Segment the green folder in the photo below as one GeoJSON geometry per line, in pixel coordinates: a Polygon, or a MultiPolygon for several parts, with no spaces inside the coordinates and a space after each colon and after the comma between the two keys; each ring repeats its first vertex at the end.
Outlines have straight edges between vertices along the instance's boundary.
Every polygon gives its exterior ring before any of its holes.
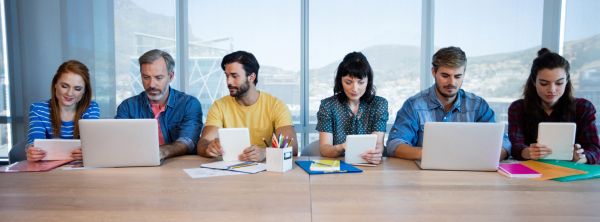
{"type": "Polygon", "coordinates": [[[552,179],[561,182],[567,182],[579,180],[591,179],[596,178],[600,178],[600,165],[592,165],[570,162],[572,161],[556,160],[537,160],[540,162],[551,164],[564,167],[585,171],[588,173],[582,174],[569,176],[558,178],[552,179]]]}

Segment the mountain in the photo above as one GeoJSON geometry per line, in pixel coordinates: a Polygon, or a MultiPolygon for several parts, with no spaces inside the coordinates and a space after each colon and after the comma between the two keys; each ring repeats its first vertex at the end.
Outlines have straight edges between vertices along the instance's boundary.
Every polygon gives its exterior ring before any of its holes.
{"type": "MultiPolygon", "coordinates": [[[[508,53],[502,53],[468,58],[467,68],[463,87],[467,90],[475,92],[480,95],[486,97],[517,98],[522,94],[522,87],[529,74],[532,61],[536,57],[539,46],[508,53]]],[[[361,50],[367,57],[374,71],[376,85],[381,89],[387,86],[394,88],[404,87],[413,88],[420,88],[411,84],[421,84],[417,81],[400,81],[400,79],[409,78],[418,80],[419,70],[420,48],[415,46],[391,45],[376,45],[361,50]]],[[[600,34],[584,39],[566,42],[564,49],[564,56],[570,60],[572,80],[575,86],[586,79],[581,79],[582,74],[595,70],[600,71],[600,34]]],[[[311,70],[311,83],[317,83],[329,82],[332,87],[334,73],[340,61],[335,61],[323,67],[311,70]]],[[[600,72],[594,72],[595,75],[586,75],[586,78],[600,79],[600,72]]],[[[410,94],[399,95],[405,98],[418,92],[418,89],[410,94]]],[[[392,94],[388,96],[395,97],[399,94],[392,94]]]]}

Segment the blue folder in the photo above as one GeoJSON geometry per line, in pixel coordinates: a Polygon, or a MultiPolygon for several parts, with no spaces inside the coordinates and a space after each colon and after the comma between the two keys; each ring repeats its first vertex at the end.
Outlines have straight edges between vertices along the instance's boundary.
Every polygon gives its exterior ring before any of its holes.
{"type": "Polygon", "coordinates": [[[311,171],[310,169],[310,165],[311,165],[313,161],[309,160],[296,160],[295,163],[310,175],[325,174],[349,173],[360,173],[364,171],[362,170],[344,162],[345,161],[340,161],[340,171],[335,171],[331,172],[325,171],[311,171]]]}

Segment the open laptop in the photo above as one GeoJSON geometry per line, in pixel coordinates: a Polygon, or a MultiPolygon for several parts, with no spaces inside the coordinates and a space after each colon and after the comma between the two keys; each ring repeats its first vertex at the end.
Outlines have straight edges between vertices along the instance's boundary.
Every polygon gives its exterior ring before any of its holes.
{"type": "Polygon", "coordinates": [[[142,166],[157,166],[161,163],[160,159],[158,135],[158,125],[155,119],[85,119],[79,121],[80,138],[82,146],[83,158],[83,163],[85,167],[119,167],[142,166]]]}
{"type": "Polygon", "coordinates": [[[498,166],[502,147],[504,128],[504,123],[485,123],[463,122],[425,122],[424,136],[421,161],[417,163],[421,169],[442,170],[459,170],[482,171],[496,171],[498,166]]]}

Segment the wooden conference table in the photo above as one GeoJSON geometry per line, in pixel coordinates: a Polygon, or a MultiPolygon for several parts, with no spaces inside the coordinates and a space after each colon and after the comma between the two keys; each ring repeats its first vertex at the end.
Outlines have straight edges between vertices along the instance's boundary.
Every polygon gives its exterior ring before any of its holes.
{"type": "Polygon", "coordinates": [[[194,168],[211,160],[196,156],[185,156],[167,160],[161,167],[115,168],[82,170],[57,170],[41,173],[0,173],[0,221],[600,221],[600,180],[592,180],[563,183],[554,181],[538,181],[526,179],[510,179],[493,172],[420,171],[414,162],[392,158],[385,159],[382,165],[375,167],[360,167],[366,171],[358,174],[308,175],[295,165],[293,170],[286,173],[265,172],[253,175],[241,175],[196,179],[192,179],[181,169],[194,168]]]}

